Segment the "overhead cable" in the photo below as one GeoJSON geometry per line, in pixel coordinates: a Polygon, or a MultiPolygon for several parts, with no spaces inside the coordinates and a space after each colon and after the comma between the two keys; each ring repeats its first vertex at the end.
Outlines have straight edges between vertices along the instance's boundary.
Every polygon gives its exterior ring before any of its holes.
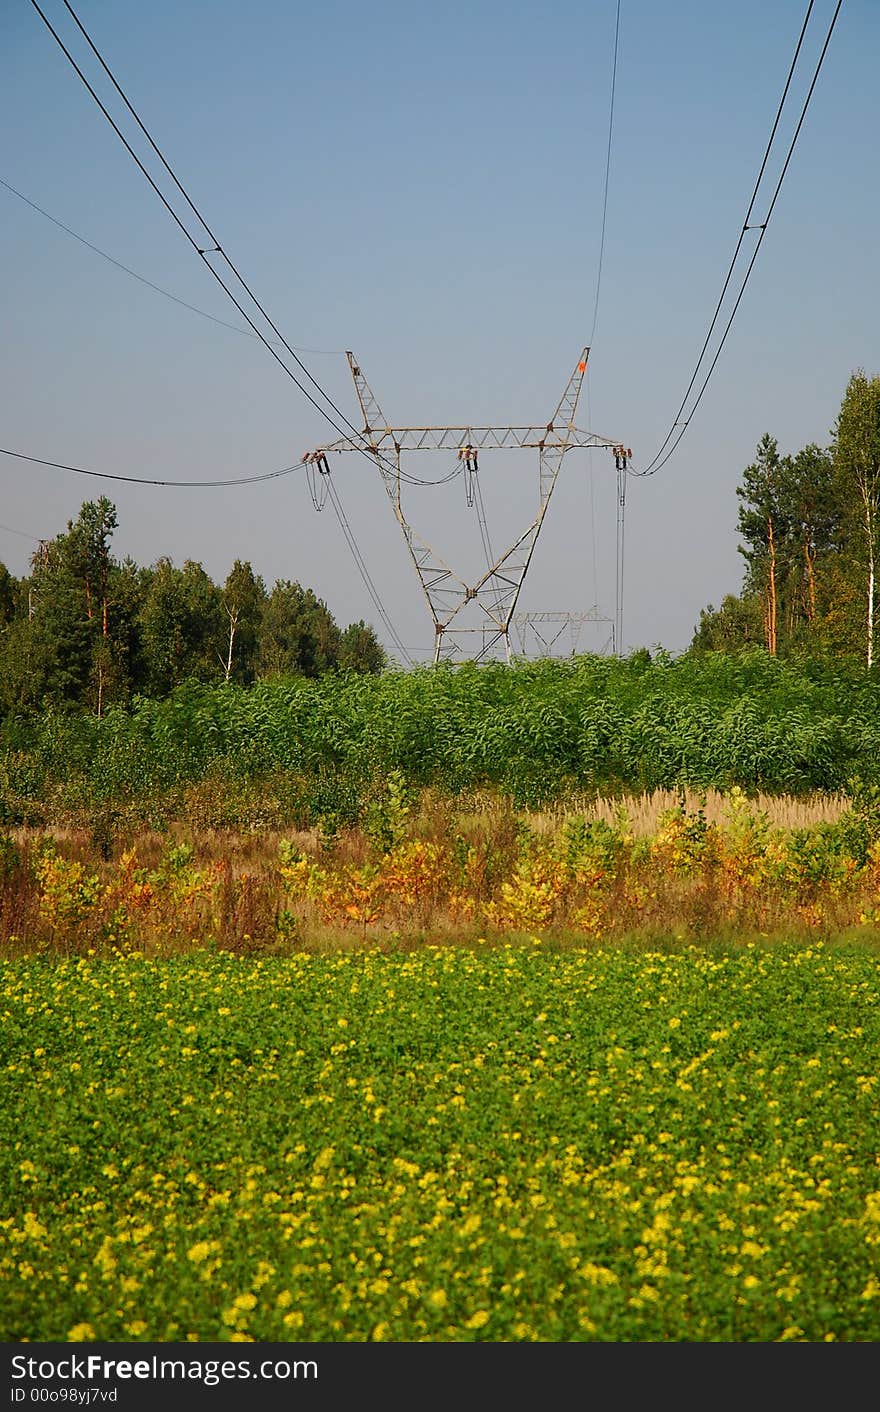
{"type": "Polygon", "coordinates": [[[13,527],[4,524],[0,524],[0,531],[28,539],[35,543],[39,544],[45,541],[29,533],[13,527]]]}
{"type": "MultiPolygon", "coordinates": [[[[180,230],[245,320],[279,365],[323,418],[342,436],[346,433],[296,376],[209,260],[208,255],[219,254],[249,299],[284,347],[318,392],[357,439],[364,438],[317,381],[289,344],[221,245],[219,240],[196,206],[160,150],[119,84],[68,0],[63,0],[63,4],[154,152],[208,237],[208,241],[202,247],[190,232],[132,147],[36,0],[31,0],[32,5],[93,99],[180,230]]],[[[382,606],[380,612],[399,647],[406,653],[382,606]]],[[[349,544],[357,558],[360,554],[352,537],[349,544]]],[[[356,449],[372,459],[366,447],[355,445],[356,449]]],[[[371,591],[378,608],[380,602],[373,586],[371,591]]]]}
{"type": "MultiPolygon", "coordinates": [[[[231,331],[252,338],[256,336],[252,330],[229,322],[195,306],[156,284],[92,243],[19,191],[1,177],[0,185],[72,238],[128,275],[164,297],[200,316],[231,331]]],[[[307,348],[300,348],[296,351],[314,354],[341,353],[345,350],[326,350],[307,348]]]]}
{"type": "MultiPolygon", "coordinates": [[[[161,479],[125,476],[101,472],[31,456],[0,447],[0,454],[82,475],[119,482],[181,488],[200,488],[252,484],[285,476],[300,468],[304,462],[275,471],[254,477],[207,481],[170,481],[161,479]]],[[[329,476],[322,478],[330,497],[352,554],[376,608],[407,663],[411,665],[411,661],[386,612],[362,556],[331,480],[329,476]]],[[[0,524],[1,529],[41,542],[38,538],[0,524]]],[[[323,508],[323,501],[315,508],[323,508]]]]}
{"type": "Polygon", "coordinates": [[[589,345],[593,346],[597,323],[605,241],[613,131],[615,93],[619,39],[621,0],[617,0],[617,4],[613,53],[609,121],[605,169],[604,190],[599,257],[593,317],[589,345]]]}
{"type": "Polygon", "coordinates": [[[192,305],[160,287],[136,272],[80,235],[20,192],[0,177],[0,185],[47,219],[64,232],[124,272],[158,293],[187,309],[232,331],[254,337],[252,331],[230,323],[192,305]]]}
{"type": "MultiPolygon", "coordinates": [[[[620,28],[621,0],[617,0],[613,52],[603,198],[600,241],[593,314],[590,336],[588,342],[591,349],[594,345],[597,325],[604,256],[610,177],[614,118],[614,112],[620,28]]],[[[593,447],[588,452],[591,536],[592,552],[593,601],[597,601],[596,532],[593,475],[593,447]]],[[[588,426],[592,427],[592,416],[590,379],[587,379],[588,426]]]]}
{"type": "MultiPolygon", "coordinates": [[[[190,196],[160,149],[79,18],[69,0],[61,0],[83,37],[170,178],[196,218],[213,246],[201,249],[171,208],[89,85],[89,89],[142,171],[216,280],[226,292],[253,330],[311,403],[338,433],[342,430],[333,419],[314,399],[278,355],[272,344],[257,327],[207,258],[218,253],[254,306],[315,389],[354,436],[361,439],[362,434],[321,385],[285,338],[238,268],[221,245],[218,237],[190,196]]],[[[60,39],[50,27],[52,34],[70,58],[60,39]]],[[[42,14],[35,0],[31,0],[32,5],[42,14]]],[[[364,448],[356,447],[366,455],[371,454],[364,448]]],[[[73,64],[82,79],[86,82],[78,67],[73,64]]]]}
{"type": "Polygon", "coordinates": [[[814,1],[809,0],[802,28],[744,222],[716,308],[685,395],[661,447],[647,466],[640,470],[630,467],[627,473],[639,477],[652,476],[666,464],[680,443],[701,400],[720,356],[752,272],[795,148],[830,42],[843,1],[837,2],[790,145],[763,223],[751,224],[751,217],[758,190],[764,173],[800,52],[814,1]],[[694,402],[685,418],[681,419],[690,394],[696,382],[729,285],[745,234],[754,228],[759,231],[757,242],[714,356],[694,402]]]}
{"type": "Polygon", "coordinates": [[[181,232],[262,343],[315,409],[342,435],[342,429],[316,400],[287,365],[271,342],[259,328],[221,275],[213,267],[206,256],[220,253],[239,282],[297,364],[304,370],[319,392],[341,417],[350,429],[355,430],[312,376],[277,330],[221,248],[218,241],[191,201],[137,115],[67,1],[63,1],[128,108],[193,211],[213,244],[210,248],[199,245],[132,147],[36,0],[29,0],[97,105],[181,232]]]}
{"type": "MultiPolygon", "coordinates": [[[[320,384],[284,337],[227,253],[173,170],[123,90],[68,0],[61,0],[101,66],[164,168],[204,231],[207,241],[202,247],[190,232],[132,147],[36,0],[31,0],[31,4],[125,148],[184,236],[248,324],[251,331],[264,345],[311,404],[340,436],[353,435],[354,441],[352,448],[372,461],[377,460],[397,475],[399,469],[380,452],[373,452],[359,442],[365,441],[365,434],[355,426],[320,384]],[[260,329],[207,257],[214,254],[219,254],[255,308],[275,334],[279,342],[341,421],[345,429],[320,405],[287,365],[273,344],[260,329]]],[[[456,471],[437,481],[427,481],[401,471],[401,478],[411,485],[441,484],[454,478],[456,471]]],[[[334,350],[305,350],[298,351],[330,352],[334,350]]]]}
{"type": "Polygon", "coordinates": [[[130,476],[97,471],[69,464],[61,463],[12,450],[0,447],[0,454],[37,464],[85,476],[118,482],[166,487],[191,488],[212,488],[253,484],[287,476],[304,465],[302,461],[290,466],[274,471],[253,476],[225,479],[186,481],[130,476]]]}
{"type": "Polygon", "coordinates": [[[412,666],[412,661],[385,609],[362,555],[352,529],[343,509],[338,493],[331,477],[327,477],[327,488],[330,501],[366,588],[392,639],[408,665],[412,666]]]}

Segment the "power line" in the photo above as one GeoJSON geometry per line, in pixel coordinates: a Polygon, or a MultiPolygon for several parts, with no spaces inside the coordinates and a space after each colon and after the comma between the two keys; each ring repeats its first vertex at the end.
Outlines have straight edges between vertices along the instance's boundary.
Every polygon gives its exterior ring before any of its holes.
{"type": "MultiPolygon", "coordinates": [[[[251,319],[228,287],[206,259],[207,250],[201,249],[143,164],[93,88],[61,38],[35,0],[31,0],[31,4],[38,14],[88,91],[152,188],[185,237],[193,247],[213,276],[217,280],[256,334],[308,399],[323,416],[327,415],[296,378],[251,319]]],[[[68,8],[128,107],[131,107],[112,75],[68,4],[68,8]]],[[[219,251],[219,244],[203,221],[201,223],[215,243],[215,248],[219,251]]],[[[152,145],[152,139],[146,134],[152,145]]]]}
{"type": "MultiPolygon", "coordinates": [[[[401,480],[413,486],[424,487],[435,487],[447,484],[454,480],[463,474],[464,469],[461,464],[457,464],[453,469],[436,479],[428,479],[415,476],[401,469],[399,473],[401,480]]],[[[397,475],[397,468],[394,466],[394,474],[397,475]]]]}
{"type": "MultiPolygon", "coordinates": [[[[65,7],[167,173],[206,233],[211,245],[200,247],[131,146],[36,0],[30,0],[33,7],[130,155],[185,237],[259,339],[315,409],[343,436],[342,429],[299,380],[251,317],[210,261],[208,255],[219,254],[231,271],[238,283],[300,369],[349,430],[358,438],[363,437],[303,364],[222,247],[219,240],[198,209],[167,161],[82,24],[68,0],[62,0],[65,7]]],[[[394,639],[405,655],[405,651],[382,605],[347,523],[340,518],[351,548],[376,606],[394,639]]],[[[372,460],[371,452],[359,445],[358,450],[372,460]]],[[[336,508],[336,494],[333,486],[332,497],[336,508]]]]}
{"type": "Polygon", "coordinates": [[[0,531],[28,539],[35,543],[43,543],[43,540],[29,533],[13,527],[8,526],[4,524],[0,524],[0,531]]]}
{"type": "Polygon", "coordinates": [[[592,348],[597,323],[605,241],[612,143],[616,79],[619,39],[621,0],[617,0],[617,5],[613,57],[608,136],[606,158],[600,246],[593,318],[589,343],[592,348]]]}
{"type": "Polygon", "coordinates": [[[756,225],[750,223],[751,214],[772,146],[815,0],[809,0],[802,28],[740,236],[711,322],[692,376],[683,400],[663,443],[650,463],[640,471],[630,468],[628,473],[640,477],[656,474],[668,461],[681,441],[702,398],[725,343],[754,266],[786,174],[824,61],[843,1],[838,0],[824,42],[794,133],[764,221],[756,225]],[[752,229],[759,229],[759,235],[747,269],[717,349],[692,407],[684,420],[680,420],[696,380],[721,308],[745,234],[752,229]],[[668,446],[677,430],[678,434],[668,446]]]}
{"type": "Polygon", "coordinates": [[[0,185],[77,241],[127,274],[153,290],[183,307],[230,330],[250,337],[254,336],[252,331],[230,323],[192,305],[154,283],[130,268],[80,235],[20,192],[0,177],[0,185]]]}
{"type": "MultiPolygon", "coordinates": [[[[225,486],[247,485],[288,475],[305,464],[302,460],[295,465],[254,477],[207,481],[170,481],[151,478],[133,477],[95,471],[80,467],[39,458],[0,447],[0,454],[77,474],[113,481],[164,487],[193,488],[213,488],[225,486]]],[[[362,577],[375,606],[391,636],[409,665],[411,660],[385,610],[343,510],[336,489],[328,475],[326,484],[341,527],[362,577]]],[[[0,529],[4,529],[14,534],[20,534],[39,543],[43,541],[7,526],[0,525],[0,529]]]]}
{"type": "Polygon", "coordinates": [[[801,30],[761,164],[745,217],[716,306],[690,381],[670,429],[657,454],[641,474],[647,475],[656,461],[661,456],[679,423],[679,419],[695,382],[718,317],[746,234],[750,228],[750,219],[756,197],[767,163],[808,25],[814,2],[809,0],[801,30]]]}
{"type": "Polygon", "coordinates": [[[366,588],[392,639],[408,665],[414,665],[404,645],[386,611],[362,555],[339,498],[338,492],[331,478],[327,477],[327,488],[330,501],[366,588]]]}
{"type": "MultiPolygon", "coordinates": [[[[285,338],[226,251],[179,179],[130,101],[68,0],[61,0],[80,32],[167,173],[213,244],[213,249],[200,249],[176,216],[176,220],[212,274],[236,305],[253,330],[312,404],[338,432],[342,431],[324,409],[320,407],[278,356],[270,341],[260,332],[206,257],[215,253],[219,254],[253,304],[297,365],[320,395],[355,436],[362,435],[313,375],[285,338]]],[[[172,209],[139,161],[139,165],[173,216],[172,209]]],[[[114,122],[114,127],[121,139],[125,141],[114,122]]],[[[35,0],[30,1],[42,16],[35,0]]],[[[138,159],[126,142],[131,155],[138,159]]],[[[112,121],[101,104],[108,121],[112,121]]],[[[365,448],[359,448],[368,456],[365,448]]]]}
{"type": "MultiPolygon", "coordinates": [[[[621,0],[617,0],[613,52],[609,113],[599,254],[591,331],[588,342],[591,350],[595,342],[603,267],[610,179],[616,83],[619,43],[621,0]]],[[[597,600],[596,525],[593,474],[593,448],[588,449],[590,524],[592,557],[593,601],[597,600]]],[[[588,378],[587,387],[588,425],[592,425],[591,390],[588,378]]],[[[620,589],[616,587],[616,602],[620,602],[620,589]]]]}
{"type": "Polygon", "coordinates": [[[254,476],[225,479],[193,481],[182,481],[130,476],[101,472],[69,464],[61,463],[0,447],[0,454],[37,464],[85,476],[118,482],[166,487],[191,488],[212,488],[254,484],[287,476],[305,464],[301,461],[290,466],[274,471],[254,476]]]}
{"type": "MultiPolygon", "coordinates": [[[[329,413],[319,405],[279,355],[271,340],[266,338],[223,279],[207,259],[208,255],[219,254],[251,301],[297,365],[355,438],[363,442],[365,434],[353,424],[316,379],[284,337],[225,250],[161,151],[80,20],[68,0],[62,2],[152,149],[199,223],[212,245],[201,248],[137,155],[36,0],[31,0],[31,4],[141,172],[187,240],[253,331],[315,409],[342,437],[346,434],[329,413]]],[[[354,449],[372,462],[376,459],[396,475],[399,470],[383,454],[369,450],[367,446],[355,444],[354,449]]],[[[414,485],[444,484],[458,473],[457,469],[441,480],[427,481],[401,473],[401,478],[414,485]]]]}
{"type": "MultiPolygon", "coordinates": [[[[484,504],[481,484],[478,474],[474,476],[477,515],[487,568],[491,575],[496,559],[492,546],[484,504]]],[[[495,609],[499,619],[503,617],[504,607],[500,584],[496,581],[494,586],[495,590],[495,609]]]]}
{"type": "MultiPolygon", "coordinates": [[[[256,336],[252,330],[233,324],[197,307],[146,278],[88,240],[19,191],[1,177],[0,185],[69,236],[125,273],[154,291],[182,307],[233,332],[252,338],[256,336]]],[[[345,351],[309,348],[297,348],[298,352],[319,355],[338,355],[345,351]]]]}
{"type": "MultiPolygon", "coordinates": [[[[214,488],[254,484],[286,476],[305,464],[301,461],[294,465],[257,476],[205,481],[173,481],[155,478],[136,477],[102,472],[36,457],[0,447],[0,454],[90,477],[126,483],[183,488],[214,488]]],[[[88,241],[0,178],[0,184],[14,195],[69,235],[131,276],[152,289],[184,307],[235,332],[251,337],[257,336],[251,331],[229,323],[192,305],[140,275],[88,241]]],[[[457,468],[435,482],[402,474],[402,478],[414,485],[438,485],[446,483],[460,473],[461,467],[457,468]]],[[[42,542],[39,538],[1,524],[0,529],[32,540],[37,543],[42,542]]],[[[300,351],[315,353],[338,353],[342,350],[300,349],[300,351]]],[[[406,653],[398,639],[398,646],[406,653]]]]}
{"type": "Polygon", "coordinates": [[[344,436],[342,429],[299,380],[254,321],[226,282],[206,257],[210,254],[219,253],[242,288],[288,352],[328,404],[356,436],[361,435],[348,420],[298,357],[254,295],[187,193],[136,112],[67,0],[62,0],[93,52],[164,167],[194,213],[212,245],[202,247],[190,232],[132,147],[36,0],[29,0],[100,110],[177,226],[258,338],[315,409],[338,432],[344,436]]]}

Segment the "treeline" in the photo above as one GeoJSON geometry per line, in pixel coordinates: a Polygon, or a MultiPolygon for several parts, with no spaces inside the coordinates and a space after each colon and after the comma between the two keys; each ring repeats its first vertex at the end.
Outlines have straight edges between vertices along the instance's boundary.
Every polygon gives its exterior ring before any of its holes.
{"type": "Polygon", "coordinates": [[[737,528],[746,565],[741,594],[726,596],[717,610],[711,604],[702,614],[691,646],[696,649],[734,650],[746,645],[763,644],[771,655],[794,653],[837,657],[858,656],[870,667],[876,658],[875,636],[880,516],[880,378],[858,370],[849,381],[828,448],[810,444],[792,455],[780,453],[776,439],[766,433],[759,442],[754,462],[745,469],[737,494],[740,501],[737,528]]]}
{"type": "Polygon", "coordinates": [[[297,582],[278,580],[270,591],[248,562],[236,560],[223,585],[215,584],[200,563],[187,560],[181,569],[164,557],[148,568],[114,557],[110,547],[118,516],[112,503],[105,498],[85,503],[67,531],[41,544],[31,563],[31,573],[18,580],[0,563],[0,710],[7,713],[74,707],[98,716],[139,696],[162,699],[186,681],[250,683],[293,676],[314,677],[336,670],[376,673],[385,666],[385,655],[372,628],[360,620],[341,630],[325,603],[297,582]]]}

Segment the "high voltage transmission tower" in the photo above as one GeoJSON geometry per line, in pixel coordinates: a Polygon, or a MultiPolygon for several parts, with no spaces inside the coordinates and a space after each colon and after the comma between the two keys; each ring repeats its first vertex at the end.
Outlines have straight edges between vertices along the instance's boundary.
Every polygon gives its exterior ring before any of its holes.
{"type": "Polygon", "coordinates": [[[615,633],[613,620],[601,614],[597,606],[587,611],[532,611],[513,614],[513,624],[517,632],[522,653],[526,655],[537,643],[539,655],[551,657],[554,648],[561,641],[566,641],[570,656],[576,655],[583,629],[588,624],[604,624],[610,629],[602,649],[603,653],[608,647],[613,654],[615,650],[615,633]]]}
{"type": "MultiPolygon", "coordinates": [[[[480,640],[474,658],[480,661],[500,642],[511,661],[510,629],[519,596],[565,453],[575,448],[606,448],[613,453],[618,472],[624,471],[631,451],[619,442],[578,428],[574,422],[590,349],[584,347],[551,420],[544,425],[514,426],[395,426],[389,423],[352,352],[346,352],[364,424],[362,435],[344,437],[307,453],[302,460],[321,478],[330,476],[329,455],[349,451],[366,451],[374,457],[413,564],[434,625],[434,663],[461,650],[456,638],[473,634],[480,640]],[[468,506],[476,506],[488,565],[471,583],[449,566],[426,539],[414,530],[404,510],[400,485],[423,483],[402,469],[403,454],[428,451],[453,451],[465,480],[468,506]],[[479,480],[479,456],[484,453],[513,449],[538,451],[538,506],[532,521],[499,556],[492,555],[479,480]]],[[[323,502],[319,480],[312,492],[317,509],[323,502]]]]}

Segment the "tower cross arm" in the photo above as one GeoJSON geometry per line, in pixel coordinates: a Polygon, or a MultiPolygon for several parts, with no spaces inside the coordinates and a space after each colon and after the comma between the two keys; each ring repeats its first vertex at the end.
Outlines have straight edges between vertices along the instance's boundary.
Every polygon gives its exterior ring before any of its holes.
{"type": "Polygon", "coordinates": [[[403,451],[456,450],[466,444],[482,449],[527,448],[546,449],[567,449],[577,447],[595,447],[612,449],[620,443],[620,438],[612,438],[566,425],[558,427],[551,424],[543,426],[421,426],[377,427],[357,436],[345,437],[317,449],[323,453],[353,451],[403,451]]]}

